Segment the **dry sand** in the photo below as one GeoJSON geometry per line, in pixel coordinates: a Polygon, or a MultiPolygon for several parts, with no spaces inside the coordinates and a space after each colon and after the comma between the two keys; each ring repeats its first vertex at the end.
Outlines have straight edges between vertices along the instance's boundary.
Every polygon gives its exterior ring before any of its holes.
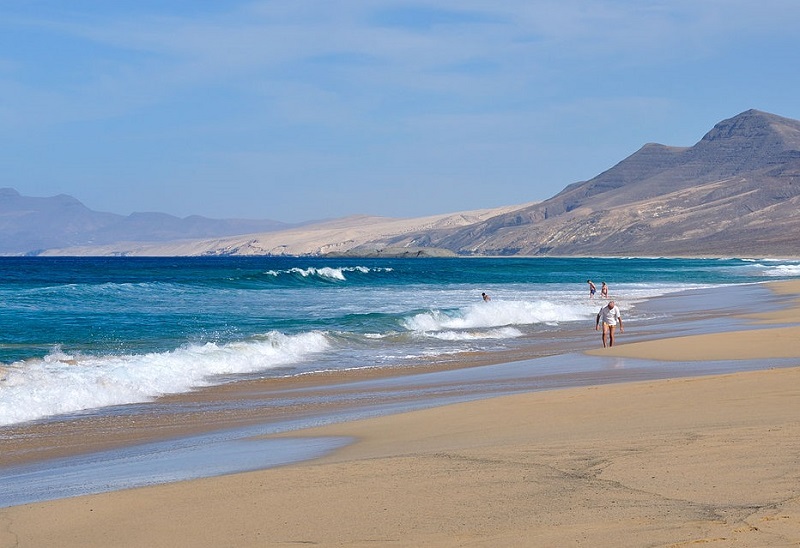
{"type": "MultiPolygon", "coordinates": [[[[309,463],[262,471],[0,509],[0,547],[235,546],[271,546],[307,544],[330,546],[784,546],[800,545],[800,371],[799,367],[725,375],[580,388],[503,397],[306,430],[304,436],[350,436],[358,441],[330,456],[309,463]]],[[[752,352],[765,357],[787,354],[774,350],[787,346],[800,367],[796,326],[800,311],[761,314],[753,321],[781,323],[760,330],[680,338],[657,348],[647,341],[599,351],[674,360],[678,348],[692,359],[723,359],[734,353],[752,352]]],[[[800,294],[800,282],[775,287],[789,294],[800,294]]]]}

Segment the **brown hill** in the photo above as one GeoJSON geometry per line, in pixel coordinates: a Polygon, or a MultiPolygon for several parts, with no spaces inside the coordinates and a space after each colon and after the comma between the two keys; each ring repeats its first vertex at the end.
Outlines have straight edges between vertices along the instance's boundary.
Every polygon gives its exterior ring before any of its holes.
{"type": "Polygon", "coordinates": [[[433,249],[429,246],[393,248],[387,245],[386,241],[408,234],[416,234],[439,230],[452,230],[459,227],[472,225],[501,214],[523,208],[529,204],[511,206],[407,219],[386,218],[361,215],[327,221],[279,231],[246,234],[224,238],[206,239],[186,239],[160,243],[120,241],[105,245],[83,246],[47,250],[41,255],[83,256],[173,256],[228,255],[232,256],[251,255],[309,255],[398,256],[402,257],[431,256],[451,256],[455,254],[447,250],[433,249]]]}
{"type": "Polygon", "coordinates": [[[414,219],[390,219],[362,216],[280,230],[211,239],[150,242],[113,239],[103,230],[106,244],[51,249],[43,254],[84,255],[380,255],[441,255],[451,252],[462,255],[739,256],[800,257],[800,122],[752,109],[719,123],[692,147],[672,147],[651,143],[593,179],[571,185],[545,202],[414,219]]]}
{"type": "Polygon", "coordinates": [[[391,245],[425,245],[450,249],[460,254],[485,255],[587,255],[800,256],[800,122],[755,110],[750,110],[719,123],[694,146],[683,148],[649,144],[607,171],[588,181],[572,184],[552,198],[529,207],[454,231],[427,232],[392,241],[391,245]]]}

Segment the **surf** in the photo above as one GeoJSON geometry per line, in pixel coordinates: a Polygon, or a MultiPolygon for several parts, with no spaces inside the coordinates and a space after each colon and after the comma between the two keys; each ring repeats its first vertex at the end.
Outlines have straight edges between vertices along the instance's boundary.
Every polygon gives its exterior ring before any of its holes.
{"type": "Polygon", "coordinates": [[[201,387],[220,383],[223,377],[266,371],[299,363],[316,354],[324,353],[332,347],[325,333],[317,332],[288,335],[277,332],[270,332],[247,340],[220,344],[209,342],[202,344],[187,344],[168,352],[112,355],[96,355],[66,352],[58,346],[41,359],[32,359],[6,365],[0,371],[0,426],[94,408],[151,401],[161,395],[186,392],[201,387]]]}

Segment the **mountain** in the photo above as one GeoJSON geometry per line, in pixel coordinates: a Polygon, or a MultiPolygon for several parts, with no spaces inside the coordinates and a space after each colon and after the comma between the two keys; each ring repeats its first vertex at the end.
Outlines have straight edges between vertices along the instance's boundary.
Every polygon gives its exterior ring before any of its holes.
{"type": "Polygon", "coordinates": [[[197,216],[181,218],[161,213],[135,213],[128,216],[92,211],[74,197],[66,195],[43,198],[22,196],[13,188],[0,189],[0,255],[35,254],[47,249],[108,244],[121,241],[155,242],[228,236],[238,234],[269,231],[288,228],[292,225],[266,220],[242,220],[238,219],[218,220],[197,216]]]}
{"type": "Polygon", "coordinates": [[[405,257],[456,256],[452,251],[424,246],[410,246],[394,247],[384,244],[388,240],[410,234],[428,231],[449,230],[478,223],[490,218],[525,207],[526,204],[512,206],[437,215],[422,218],[400,219],[361,215],[315,223],[279,231],[202,240],[186,240],[157,243],[117,242],[102,246],[73,247],[47,250],[41,254],[52,256],[155,256],[264,255],[310,255],[394,256],[405,257]]]}
{"type": "MultiPolygon", "coordinates": [[[[148,221],[150,241],[123,236],[126,230],[111,228],[136,223],[135,215],[110,225],[106,217],[89,215],[76,200],[64,196],[50,199],[51,206],[72,212],[59,218],[71,243],[56,245],[45,254],[78,255],[402,255],[474,255],[705,256],[800,257],[800,121],[752,109],[717,124],[692,147],[676,147],[650,143],[606,171],[589,180],[572,184],[553,197],[538,203],[412,219],[391,219],[361,216],[265,232],[168,242],[172,230],[167,222],[160,232],[148,221]],[[86,241],[86,234],[93,234],[94,241],[86,241]]],[[[2,205],[8,191],[0,191],[0,244],[8,245],[2,205]]],[[[18,247],[30,250],[44,247],[30,242],[18,247]]],[[[191,223],[184,218],[181,227],[191,223]]]]}
{"type": "Polygon", "coordinates": [[[546,255],[800,256],[800,122],[756,110],[749,110],[719,123],[692,147],[673,147],[650,143],[610,169],[587,181],[572,184],[549,200],[457,230],[425,232],[391,240],[386,245],[427,245],[444,248],[466,255],[546,255]]]}

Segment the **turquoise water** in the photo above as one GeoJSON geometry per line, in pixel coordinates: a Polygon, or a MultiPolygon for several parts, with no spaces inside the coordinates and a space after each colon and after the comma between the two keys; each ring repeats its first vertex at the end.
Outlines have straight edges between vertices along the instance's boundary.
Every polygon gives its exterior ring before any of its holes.
{"type": "Polygon", "coordinates": [[[162,394],[185,392],[197,387],[247,378],[293,375],[326,370],[365,367],[392,367],[440,360],[462,352],[492,352],[530,345],[534,335],[547,332],[551,339],[581,323],[591,323],[602,301],[589,299],[586,280],[607,281],[629,324],[651,319],[641,304],[656,296],[689,289],[752,283],[800,276],[800,262],[717,259],[494,258],[490,259],[340,259],[259,257],[255,258],[0,258],[0,426],[76,411],[150,400],[162,394]],[[485,304],[480,296],[485,290],[493,299],[485,304]]]}

